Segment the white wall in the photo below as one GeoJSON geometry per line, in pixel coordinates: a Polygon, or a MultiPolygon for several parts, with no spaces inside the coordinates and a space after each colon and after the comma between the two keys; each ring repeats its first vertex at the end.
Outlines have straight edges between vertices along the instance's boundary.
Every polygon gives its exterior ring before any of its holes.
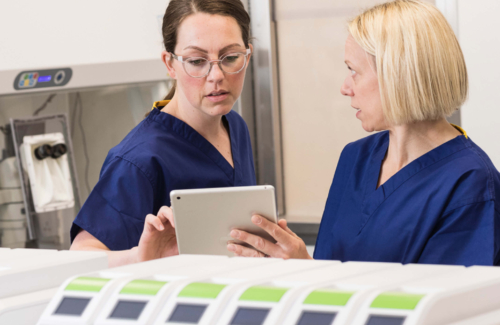
{"type": "Polygon", "coordinates": [[[464,0],[458,0],[458,29],[459,39],[465,58],[468,70],[470,90],[469,99],[462,109],[462,125],[473,141],[477,144],[489,155],[496,167],[500,169],[500,128],[498,124],[500,119],[500,0],[482,0],[478,1],[464,0]]]}

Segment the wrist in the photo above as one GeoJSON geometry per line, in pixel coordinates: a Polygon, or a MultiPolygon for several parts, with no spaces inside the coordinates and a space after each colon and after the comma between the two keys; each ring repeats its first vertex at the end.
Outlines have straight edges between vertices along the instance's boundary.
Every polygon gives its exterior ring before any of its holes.
{"type": "Polygon", "coordinates": [[[131,264],[141,262],[139,261],[138,250],[138,246],[136,246],[130,249],[129,258],[129,263],[127,264],[131,264]]]}

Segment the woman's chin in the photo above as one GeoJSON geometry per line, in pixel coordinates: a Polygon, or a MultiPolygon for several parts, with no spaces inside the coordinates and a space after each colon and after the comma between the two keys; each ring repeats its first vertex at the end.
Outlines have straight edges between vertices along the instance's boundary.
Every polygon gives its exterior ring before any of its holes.
{"type": "Polygon", "coordinates": [[[230,104],[221,104],[215,105],[211,107],[205,107],[204,112],[205,110],[205,113],[211,116],[220,116],[228,114],[232,109],[232,108],[234,105],[234,103],[230,104]]]}
{"type": "Polygon", "coordinates": [[[367,123],[363,122],[362,123],[362,127],[365,131],[371,133],[369,132],[374,132],[375,130],[373,126],[367,123]]]}
{"type": "Polygon", "coordinates": [[[366,121],[361,121],[362,123],[362,128],[367,132],[372,133],[370,132],[375,132],[387,130],[387,125],[384,123],[370,123],[366,121]]]}

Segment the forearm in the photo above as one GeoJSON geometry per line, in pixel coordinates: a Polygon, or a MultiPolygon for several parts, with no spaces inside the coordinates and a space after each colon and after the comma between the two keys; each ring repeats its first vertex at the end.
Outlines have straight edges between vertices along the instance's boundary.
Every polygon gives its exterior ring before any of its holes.
{"type": "Polygon", "coordinates": [[[108,249],[105,245],[97,245],[93,243],[74,241],[69,250],[101,251],[104,252],[108,255],[108,268],[116,267],[134,263],[138,262],[137,253],[138,247],[133,247],[132,249],[117,251],[112,251],[108,249]]]}

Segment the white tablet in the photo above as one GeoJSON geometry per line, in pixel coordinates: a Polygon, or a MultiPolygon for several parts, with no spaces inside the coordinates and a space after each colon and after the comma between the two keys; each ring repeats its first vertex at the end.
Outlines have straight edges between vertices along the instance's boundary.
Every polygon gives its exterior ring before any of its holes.
{"type": "Polygon", "coordinates": [[[277,224],[277,218],[274,187],[268,185],[263,186],[234,187],[186,190],[175,190],[170,193],[171,205],[173,210],[179,254],[203,254],[232,256],[234,254],[227,250],[227,242],[233,240],[230,236],[230,231],[235,228],[259,235],[275,243],[273,238],[260,228],[251,223],[251,215],[258,214],[277,224]]]}

